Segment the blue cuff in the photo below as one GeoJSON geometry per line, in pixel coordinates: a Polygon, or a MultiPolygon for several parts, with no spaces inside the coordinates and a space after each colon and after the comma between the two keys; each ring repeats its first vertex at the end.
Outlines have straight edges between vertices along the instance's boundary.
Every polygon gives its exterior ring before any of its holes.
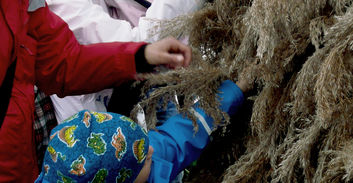
{"type": "Polygon", "coordinates": [[[241,90],[236,84],[229,80],[225,80],[221,85],[218,90],[219,92],[220,101],[221,105],[221,109],[225,112],[227,112],[230,116],[234,114],[242,104],[244,100],[244,96],[242,91],[241,90]]]}
{"type": "MultiPolygon", "coordinates": [[[[242,104],[244,100],[244,96],[242,91],[241,90],[236,84],[229,80],[225,80],[221,85],[218,90],[219,91],[218,96],[220,101],[221,107],[220,105],[221,110],[225,112],[230,116],[236,113],[242,104]]],[[[190,111],[197,117],[199,122],[201,122],[201,123],[205,130],[209,135],[214,129],[215,128],[213,122],[214,120],[209,116],[201,109],[197,107],[198,105],[199,104],[195,104],[195,108],[190,111]]]]}
{"type": "Polygon", "coordinates": [[[148,181],[150,183],[167,183],[170,181],[171,171],[172,173],[173,164],[169,162],[158,157],[152,156],[152,162],[150,175],[148,181]]]}

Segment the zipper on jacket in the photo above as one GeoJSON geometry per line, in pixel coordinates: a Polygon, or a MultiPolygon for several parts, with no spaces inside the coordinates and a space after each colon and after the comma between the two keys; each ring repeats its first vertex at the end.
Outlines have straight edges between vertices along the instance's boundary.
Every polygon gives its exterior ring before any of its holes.
{"type": "Polygon", "coordinates": [[[34,55],[32,51],[24,45],[22,44],[20,44],[20,47],[23,48],[32,56],[34,55]]]}

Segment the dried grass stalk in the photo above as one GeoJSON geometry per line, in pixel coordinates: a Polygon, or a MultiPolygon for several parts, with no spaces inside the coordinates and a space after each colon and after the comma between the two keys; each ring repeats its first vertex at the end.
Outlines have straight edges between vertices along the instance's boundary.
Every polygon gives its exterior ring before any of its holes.
{"type": "Polygon", "coordinates": [[[163,85],[152,92],[140,104],[147,109],[147,122],[151,128],[155,123],[155,110],[161,99],[172,100],[174,95],[184,96],[184,105],[178,107],[179,111],[193,118],[187,111],[193,104],[195,97],[200,97],[200,106],[218,123],[226,116],[217,109],[218,103],[215,97],[217,87],[225,79],[236,80],[241,77],[256,81],[256,88],[250,123],[250,131],[247,138],[245,153],[224,172],[223,182],[353,182],[353,56],[353,0],[216,0],[212,3],[209,3],[201,10],[189,16],[179,17],[174,20],[160,24],[166,26],[164,33],[187,36],[194,51],[193,65],[188,68],[154,75],[145,76],[147,89],[157,85],[163,85]]]}

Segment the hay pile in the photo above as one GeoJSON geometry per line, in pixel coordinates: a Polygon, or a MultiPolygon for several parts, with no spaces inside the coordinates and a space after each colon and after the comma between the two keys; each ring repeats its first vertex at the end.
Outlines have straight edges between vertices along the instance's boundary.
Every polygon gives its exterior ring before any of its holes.
{"type": "MultiPolygon", "coordinates": [[[[222,177],[222,182],[353,182],[353,176],[353,0],[216,0],[205,5],[203,9],[190,16],[177,18],[169,22],[164,22],[162,26],[167,27],[164,34],[177,36],[184,35],[189,36],[189,42],[195,52],[192,64],[189,68],[153,75],[147,75],[146,90],[155,85],[162,85],[140,103],[146,110],[149,128],[154,128],[155,108],[161,99],[174,101],[174,93],[183,97],[182,105],[178,105],[178,110],[191,117],[187,112],[196,96],[200,97],[200,106],[219,124],[227,116],[217,109],[218,102],[215,98],[216,90],[223,79],[230,79],[234,81],[241,77],[247,78],[249,82],[256,82],[256,88],[252,96],[253,102],[251,118],[248,122],[250,128],[245,136],[245,150],[240,157],[236,157],[232,165],[227,168],[222,177]]],[[[236,123],[238,119],[231,119],[231,123],[236,123]]]]}

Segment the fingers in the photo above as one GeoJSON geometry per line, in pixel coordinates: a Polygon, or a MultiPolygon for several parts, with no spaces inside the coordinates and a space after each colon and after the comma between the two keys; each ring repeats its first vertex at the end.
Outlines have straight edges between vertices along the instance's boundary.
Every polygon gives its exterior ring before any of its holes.
{"type": "Polygon", "coordinates": [[[253,89],[256,78],[257,73],[260,73],[259,66],[257,65],[251,65],[247,67],[246,67],[242,70],[240,74],[237,82],[236,83],[238,86],[244,93],[249,91],[249,90],[253,89]]]}
{"type": "Polygon", "coordinates": [[[171,68],[176,68],[183,67],[184,65],[184,56],[181,54],[165,53],[160,55],[161,63],[166,65],[171,68]]]}
{"type": "Polygon", "coordinates": [[[186,67],[190,65],[192,58],[192,52],[190,47],[185,48],[188,49],[184,51],[184,67],[186,67]]]}
{"type": "Polygon", "coordinates": [[[191,62],[192,56],[191,57],[192,53],[191,48],[178,41],[179,53],[181,53],[182,54],[184,58],[183,59],[183,67],[185,67],[189,66],[190,62],[191,62]]]}
{"type": "MultiPolygon", "coordinates": [[[[185,67],[189,66],[190,63],[192,59],[192,52],[190,47],[184,44],[176,39],[172,37],[168,37],[170,38],[166,38],[170,41],[170,49],[167,51],[170,53],[178,54],[182,54],[183,58],[181,67],[182,66],[185,67]]],[[[180,59],[181,59],[180,55],[179,58],[180,59]]],[[[179,59],[178,61],[180,61],[179,59]]]]}
{"type": "Polygon", "coordinates": [[[182,65],[181,66],[185,67],[189,66],[189,65],[191,61],[191,48],[188,47],[184,45],[179,45],[182,46],[178,49],[180,49],[180,51],[177,55],[178,58],[177,58],[179,62],[182,62],[182,65]]]}
{"type": "Polygon", "coordinates": [[[183,62],[184,60],[184,56],[180,54],[177,54],[175,55],[177,62],[183,62]]]}
{"type": "Polygon", "coordinates": [[[184,67],[186,67],[190,65],[192,59],[191,48],[184,44],[174,38],[170,37],[157,42],[147,46],[145,50],[145,56],[148,63],[154,65],[164,64],[169,66],[173,68],[184,67]]]}
{"type": "Polygon", "coordinates": [[[241,79],[237,81],[236,84],[241,90],[243,93],[246,93],[249,89],[250,88],[248,83],[242,79],[241,79]]]}

